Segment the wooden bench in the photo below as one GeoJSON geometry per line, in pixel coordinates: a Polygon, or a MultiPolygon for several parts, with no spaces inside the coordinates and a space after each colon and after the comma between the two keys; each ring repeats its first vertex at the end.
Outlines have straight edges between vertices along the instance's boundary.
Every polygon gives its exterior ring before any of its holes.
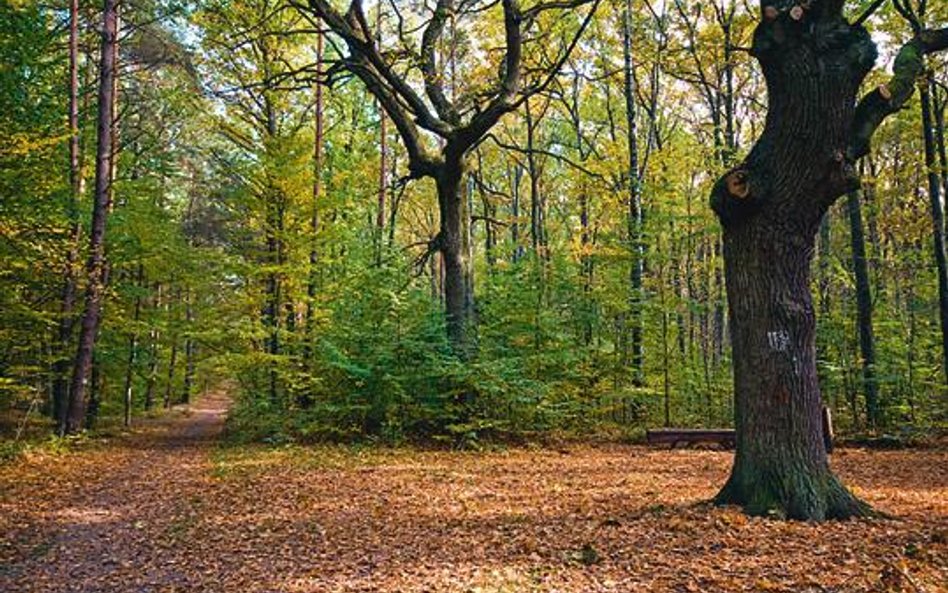
{"type": "Polygon", "coordinates": [[[654,445],[667,445],[671,448],[684,447],[700,444],[716,444],[726,449],[735,448],[735,431],[731,429],[698,429],[676,428],[649,429],[646,434],[647,443],[654,445]]]}
{"type": "MultiPolygon", "coordinates": [[[[700,429],[678,428],[647,429],[646,435],[647,443],[653,445],[669,445],[670,448],[685,447],[701,444],[716,444],[726,449],[731,449],[735,447],[736,441],[735,431],[731,429],[700,429]]],[[[834,446],[834,435],[831,411],[825,405],[822,410],[822,427],[824,442],[827,453],[832,453],[834,446]]]]}

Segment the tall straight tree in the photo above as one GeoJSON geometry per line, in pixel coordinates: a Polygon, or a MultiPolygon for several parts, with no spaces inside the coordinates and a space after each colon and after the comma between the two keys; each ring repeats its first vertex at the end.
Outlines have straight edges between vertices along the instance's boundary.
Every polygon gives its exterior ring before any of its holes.
{"type": "Polygon", "coordinates": [[[106,228],[111,199],[110,189],[113,169],[113,141],[115,110],[113,90],[116,78],[117,52],[118,0],[105,0],[103,11],[102,38],[100,53],[100,70],[98,90],[97,143],[94,196],[90,236],[89,257],[86,267],[87,283],[85,307],[80,326],[78,349],[74,364],[70,387],[68,406],[60,424],[60,433],[65,434],[75,433],[81,428],[86,412],[86,395],[98,331],[107,271],[105,252],[106,228]]]}
{"type": "MultiPolygon", "coordinates": [[[[318,289],[318,281],[320,214],[320,204],[322,197],[323,154],[324,134],[324,91],[322,83],[317,80],[315,91],[313,165],[312,210],[310,220],[311,241],[309,256],[309,273],[307,281],[307,297],[305,327],[306,334],[304,352],[304,359],[308,363],[312,357],[315,323],[315,301],[318,289]]],[[[316,60],[317,78],[321,78],[324,49],[324,35],[321,29],[316,31],[316,60]]],[[[307,407],[311,404],[308,394],[304,394],[301,400],[302,407],[307,407]]]]}
{"type": "Polygon", "coordinates": [[[630,330],[630,348],[633,386],[642,386],[644,382],[643,359],[643,334],[642,319],[644,263],[644,247],[642,235],[643,225],[643,212],[639,166],[637,135],[635,84],[632,20],[632,0],[626,0],[623,12],[623,37],[624,89],[626,112],[628,159],[626,174],[628,178],[628,205],[627,226],[628,240],[631,257],[629,284],[630,330]]]}
{"type": "MultiPolygon", "coordinates": [[[[70,194],[68,204],[68,213],[70,221],[70,234],[63,280],[63,289],[58,330],[58,340],[61,348],[68,353],[72,341],[75,322],[74,315],[77,293],[77,266],[79,258],[79,244],[81,237],[81,225],[79,207],[85,184],[81,163],[81,153],[79,119],[79,7],[78,0],[70,0],[69,9],[69,31],[68,50],[69,56],[68,111],[69,133],[69,162],[70,194]]],[[[62,355],[54,364],[55,376],[53,383],[53,415],[61,427],[64,423],[67,406],[68,386],[69,382],[67,376],[70,366],[69,357],[62,355]]]]}
{"type": "MultiPolygon", "coordinates": [[[[923,30],[918,26],[912,39],[898,51],[892,78],[857,102],[859,87],[876,62],[877,50],[864,25],[868,13],[850,21],[843,15],[844,0],[817,0],[801,3],[785,0],[761,0],[759,21],[754,34],[751,52],[761,66],[768,87],[768,110],[764,131],[747,157],[714,185],[710,204],[723,225],[725,269],[732,330],[737,448],[731,475],[716,500],[741,505],[751,514],[773,513],[799,519],[816,520],[864,515],[871,511],[842,485],[829,468],[822,430],[821,396],[816,373],[814,309],[809,289],[810,269],[816,235],[826,210],[842,196],[860,186],[854,163],[868,152],[870,139],[885,117],[897,111],[910,98],[916,78],[923,72],[925,54],[948,48],[948,29],[923,30]]],[[[869,9],[870,13],[883,3],[875,2],[869,9]]]]}
{"type": "Polygon", "coordinates": [[[847,201],[850,220],[850,234],[857,303],[857,324],[859,336],[860,352],[862,359],[863,383],[866,407],[866,421],[870,428],[876,427],[880,421],[879,391],[875,373],[875,343],[872,322],[872,296],[868,269],[860,192],[854,190],[848,194],[847,201]]]}
{"type": "MultiPolygon", "coordinates": [[[[410,23],[394,2],[400,51],[385,52],[379,47],[360,0],[353,0],[345,12],[338,11],[329,0],[309,0],[308,10],[343,41],[348,52],[336,65],[358,77],[378,100],[401,137],[408,156],[408,179],[432,178],[436,185],[441,229],[429,245],[429,252],[439,252],[444,263],[444,286],[447,335],[457,355],[464,357],[473,355],[472,328],[474,308],[471,274],[468,198],[463,188],[470,152],[505,114],[515,111],[529,97],[546,88],[564,64],[590,22],[601,0],[552,0],[536,2],[524,9],[518,0],[482,1],[439,0],[429,9],[423,9],[422,24],[410,23]],[[438,49],[452,17],[459,27],[484,24],[497,14],[504,38],[501,62],[489,66],[498,75],[484,86],[459,89],[453,98],[447,91],[445,71],[438,49]],[[528,57],[523,50],[544,35],[541,21],[549,16],[569,18],[568,13],[586,5],[590,6],[569,34],[562,34],[562,43],[551,52],[528,57]],[[414,77],[404,74],[406,65],[410,73],[417,63],[423,92],[413,86],[414,77]],[[436,137],[437,152],[431,148],[427,135],[436,137]],[[419,38],[410,31],[421,31],[419,38]],[[410,64],[398,63],[409,58],[410,64]]],[[[496,52],[470,52],[470,61],[484,60],[496,52]]],[[[551,37],[546,35],[541,43],[549,44],[551,37]]]]}
{"type": "Polygon", "coordinates": [[[932,99],[930,73],[926,72],[923,82],[919,84],[920,89],[925,161],[933,225],[933,245],[935,254],[939,301],[939,316],[941,325],[943,377],[948,382],[948,252],[946,247],[944,202],[941,193],[942,188],[936,166],[936,147],[935,120],[932,99]]]}

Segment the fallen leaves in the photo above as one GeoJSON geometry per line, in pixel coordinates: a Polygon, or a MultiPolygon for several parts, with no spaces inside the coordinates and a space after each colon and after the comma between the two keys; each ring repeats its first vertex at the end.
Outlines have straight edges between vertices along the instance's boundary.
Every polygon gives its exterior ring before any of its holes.
{"type": "Polygon", "coordinates": [[[834,468],[870,502],[898,519],[807,524],[746,517],[736,509],[711,507],[706,502],[726,477],[731,454],[711,451],[659,451],[629,446],[573,447],[566,456],[555,450],[518,450],[486,454],[326,448],[212,448],[219,417],[199,414],[99,450],[81,451],[62,458],[33,459],[0,470],[0,528],[2,535],[0,590],[23,591],[451,592],[742,591],[915,591],[939,592],[948,580],[948,451],[847,451],[834,457],[834,468]]]}

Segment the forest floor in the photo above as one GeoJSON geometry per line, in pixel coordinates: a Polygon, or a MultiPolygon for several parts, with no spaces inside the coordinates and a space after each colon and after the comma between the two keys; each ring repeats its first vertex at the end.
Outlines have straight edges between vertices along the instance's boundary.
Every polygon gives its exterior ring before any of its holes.
{"type": "Polygon", "coordinates": [[[747,518],[733,509],[712,508],[705,502],[725,479],[732,455],[726,452],[657,450],[620,445],[530,449],[479,453],[321,447],[236,447],[218,443],[228,400],[218,394],[191,408],[142,425],[133,434],[59,453],[33,453],[0,467],[0,592],[124,591],[317,592],[593,592],[868,591],[948,592],[948,450],[874,452],[844,448],[833,455],[833,466],[857,493],[894,519],[813,524],[747,518]]]}

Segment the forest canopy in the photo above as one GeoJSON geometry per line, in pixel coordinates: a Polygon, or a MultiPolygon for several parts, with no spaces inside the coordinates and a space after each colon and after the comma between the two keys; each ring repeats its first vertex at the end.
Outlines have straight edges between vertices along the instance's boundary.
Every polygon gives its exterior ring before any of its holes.
{"type": "MultiPolygon", "coordinates": [[[[273,442],[359,441],[444,443],[460,447],[554,435],[637,439],[647,427],[733,427],[736,402],[723,237],[733,211],[708,205],[711,194],[742,198],[763,187],[751,147],[775,124],[770,43],[836,56],[831,22],[865,32],[854,59],[870,62],[852,90],[890,107],[848,101],[874,133],[872,142],[837,156],[860,180],[826,202],[813,224],[815,262],[805,288],[812,293],[817,389],[842,434],[918,438],[944,431],[948,417],[948,278],[942,198],[948,190],[944,129],[948,90],[948,63],[940,49],[948,10],[944,3],[641,0],[357,2],[253,0],[58,2],[4,1],[0,13],[0,324],[0,420],[4,436],[19,437],[24,428],[67,433],[137,417],[190,400],[212,385],[229,384],[238,400],[229,421],[235,438],[273,442]]],[[[797,337],[774,330],[760,338],[776,351],[797,337]]]]}

